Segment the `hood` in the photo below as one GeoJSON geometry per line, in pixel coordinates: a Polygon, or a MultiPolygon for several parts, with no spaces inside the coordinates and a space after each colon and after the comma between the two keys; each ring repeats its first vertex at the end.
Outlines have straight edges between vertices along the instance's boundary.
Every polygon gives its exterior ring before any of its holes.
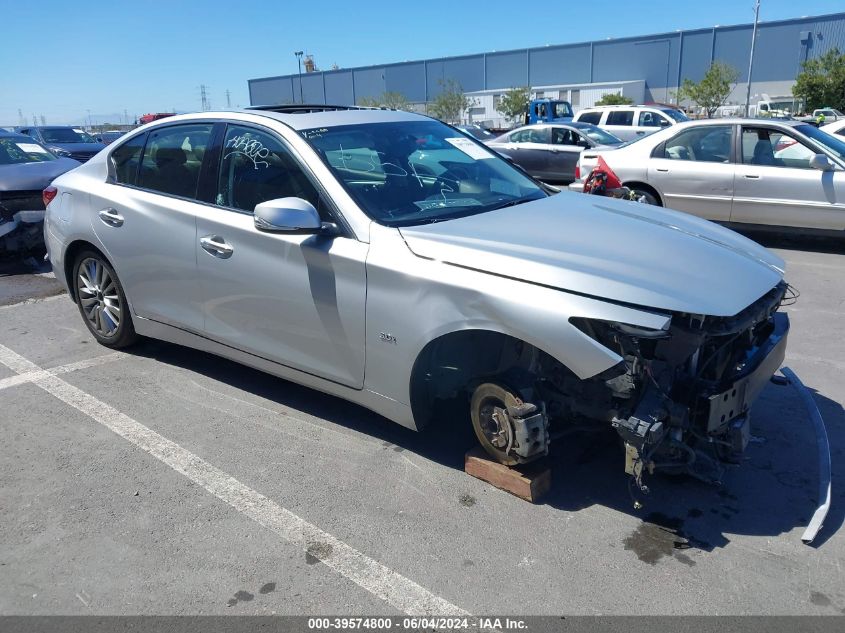
{"type": "Polygon", "coordinates": [[[0,191],[24,191],[41,190],[49,186],[53,179],[66,172],[82,164],[77,161],[69,158],[60,157],[55,161],[34,162],[0,166],[0,191]]]}
{"type": "Polygon", "coordinates": [[[782,260],[759,245],[730,230],[689,215],[654,206],[564,191],[554,196],[492,212],[416,227],[406,227],[399,229],[411,251],[419,256],[499,275],[620,302],[665,310],[717,316],[733,316],[766,293],[782,279],[785,266],[782,260]]]}

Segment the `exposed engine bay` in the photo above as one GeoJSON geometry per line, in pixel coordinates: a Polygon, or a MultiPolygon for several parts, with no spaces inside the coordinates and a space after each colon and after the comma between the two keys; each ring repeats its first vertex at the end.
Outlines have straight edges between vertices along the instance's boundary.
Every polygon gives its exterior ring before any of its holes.
{"type": "Polygon", "coordinates": [[[11,254],[18,256],[25,253],[43,254],[44,244],[43,234],[44,206],[41,191],[0,191],[0,255],[11,254]]]}
{"type": "Polygon", "coordinates": [[[520,349],[522,373],[511,370],[511,385],[521,383],[513,401],[483,410],[473,411],[473,421],[482,444],[504,463],[525,463],[548,453],[548,443],[571,428],[595,426],[596,422],[610,423],[625,443],[625,469],[638,492],[648,493],[642,476],[660,471],[687,473],[708,482],[719,482],[725,464],[738,463],[750,439],[750,407],[783,360],[790,320],[777,309],[797,296],[784,281],[732,318],[675,313],[667,330],[652,330],[598,320],[572,318],[574,326],[624,359],[616,367],[583,381],[556,360],[540,351],[520,349]]]}

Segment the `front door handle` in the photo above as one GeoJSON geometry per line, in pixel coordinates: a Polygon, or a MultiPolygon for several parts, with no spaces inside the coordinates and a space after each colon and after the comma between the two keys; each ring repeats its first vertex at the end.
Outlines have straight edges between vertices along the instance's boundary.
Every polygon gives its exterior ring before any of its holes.
{"type": "Polygon", "coordinates": [[[222,237],[215,235],[209,235],[200,238],[201,247],[207,252],[213,256],[224,259],[230,257],[233,253],[233,247],[227,243],[225,241],[222,237]]]}
{"type": "Polygon", "coordinates": [[[747,179],[758,179],[761,177],[757,174],[746,174],[743,176],[747,179]]]}
{"type": "Polygon", "coordinates": [[[98,212],[100,219],[109,226],[118,227],[122,226],[124,222],[123,216],[118,213],[116,209],[112,208],[106,208],[98,212]]]}
{"type": "Polygon", "coordinates": [[[656,171],[666,173],[670,172],[669,171],[669,169],[667,168],[656,168],[656,171]]]}

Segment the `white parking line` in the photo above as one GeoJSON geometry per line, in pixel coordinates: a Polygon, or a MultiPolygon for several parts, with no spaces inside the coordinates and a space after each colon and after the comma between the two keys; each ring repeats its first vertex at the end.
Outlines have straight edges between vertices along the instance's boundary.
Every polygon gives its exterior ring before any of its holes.
{"type": "Polygon", "coordinates": [[[404,613],[411,615],[468,615],[467,612],[325,532],[220,470],[208,462],[84,391],[68,383],[0,344],[0,362],[19,374],[30,374],[32,382],[55,397],[85,414],[207,490],[243,514],[301,548],[336,572],[404,613]]]}
{"type": "Polygon", "coordinates": [[[58,375],[98,366],[121,359],[126,357],[126,354],[119,352],[114,352],[108,354],[63,365],[48,369],[41,369],[23,373],[0,380],[0,390],[22,384],[32,382],[38,377],[46,375],[58,375]]]}

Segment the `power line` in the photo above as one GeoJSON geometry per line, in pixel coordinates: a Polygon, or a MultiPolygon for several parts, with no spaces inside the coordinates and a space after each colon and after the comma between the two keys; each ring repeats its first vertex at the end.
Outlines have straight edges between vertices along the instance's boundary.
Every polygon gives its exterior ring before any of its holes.
{"type": "Polygon", "coordinates": [[[228,88],[225,92],[226,98],[227,108],[231,110],[231,99],[230,97],[231,93],[229,89],[228,88]]]}

